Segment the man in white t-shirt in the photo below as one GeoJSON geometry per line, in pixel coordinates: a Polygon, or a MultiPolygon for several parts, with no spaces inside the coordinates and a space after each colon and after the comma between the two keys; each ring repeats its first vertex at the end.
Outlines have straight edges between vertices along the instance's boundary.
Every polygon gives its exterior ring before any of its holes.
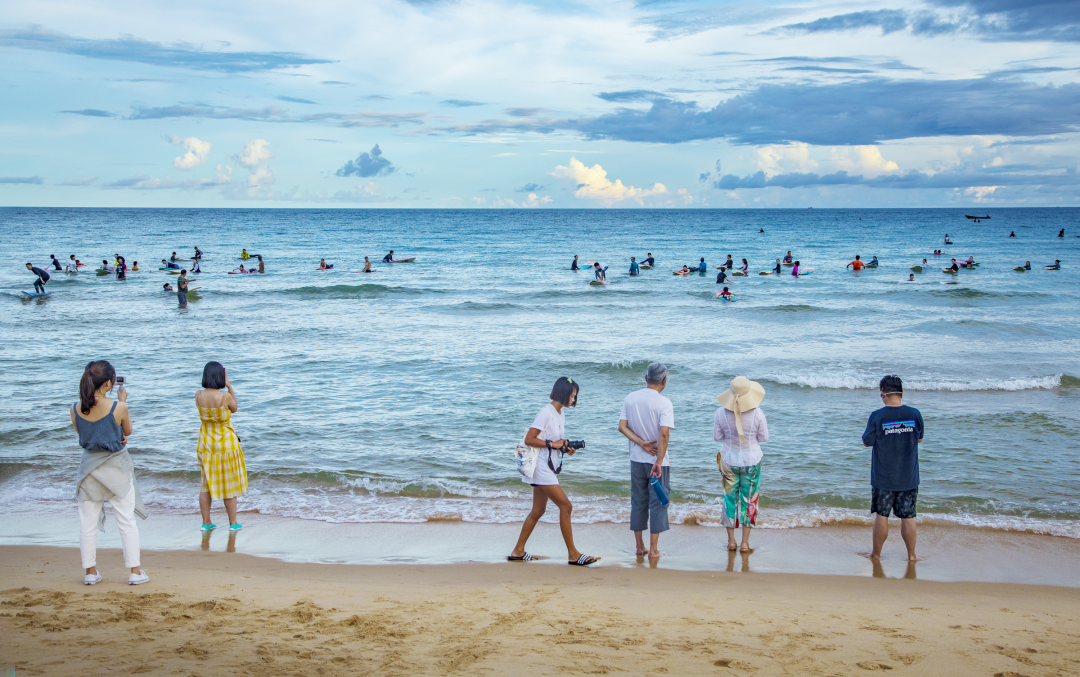
{"type": "Polygon", "coordinates": [[[670,430],[674,428],[673,406],[670,400],[660,394],[666,386],[668,370],[664,364],[651,363],[646,374],[646,388],[631,393],[625,398],[619,423],[619,431],[628,438],[631,470],[631,529],[635,532],[637,554],[655,558],[660,556],[658,545],[659,534],[669,529],[667,505],[662,505],[650,485],[650,478],[657,477],[666,494],[670,494],[668,446],[670,430]],[[650,546],[646,550],[643,539],[643,533],[647,526],[650,532],[650,546]]]}

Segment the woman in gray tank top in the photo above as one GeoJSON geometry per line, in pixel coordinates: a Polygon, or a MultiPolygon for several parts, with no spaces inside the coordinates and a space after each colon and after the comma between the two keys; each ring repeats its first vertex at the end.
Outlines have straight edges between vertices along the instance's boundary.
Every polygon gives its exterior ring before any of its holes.
{"type": "Polygon", "coordinates": [[[80,520],[80,549],[85,574],[84,583],[90,586],[103,580],[96,567],[96,540],[98,530],[104,532],[105,515],[103,509],[105,500],[112,506],[120,534],[125,563],[130,569],[129,584],[136,585],[148,582],[149,578],[140,568],[139,533],[134,519],[136,515],[143,519],[147,516],[141,500],[131,459],[126,449],[127,437],[133,431],[126,402],[128,393],[121,386],[117,402],[107,398],[116,381],[115,370],[108,361],[93,361],[86,366],[80,382],[80,401],[71,407],[72,423],[79,435],[79,443],[83,450],[77,481],[76,496],[80,520]]]}

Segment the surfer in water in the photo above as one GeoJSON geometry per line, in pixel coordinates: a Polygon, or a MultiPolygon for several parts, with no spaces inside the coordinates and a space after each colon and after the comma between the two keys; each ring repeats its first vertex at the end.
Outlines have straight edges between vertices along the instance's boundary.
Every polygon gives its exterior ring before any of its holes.
{"type": "Polygon", "coordinates": [[[246,249],[242,249],[240,256],[241,259],[247,259],[251,257],[251,256],[247,251],[246,249]]]}
{"type": "Polygon", "coordinates": [[[629,273],[631,276],[635,276],[639,275],[640,270],[639,266],[636,262],[636,257],[631,257],[630,268],[629,273]]]}
{"type": "Polygon", "coordinates": [[[732,300],[733,295],[729,290],[729,288],[725,286],[721,292],[717,295],[728,301],[732,300]]]}
{"type": "Polygon", "coordinates": [[[856,272],[860,271],[865,267],[865,263],[862,262],[859,255],[856,255],[854,260],[847,264],[846,268],[852,268],[856,272]]]}
{"type": "Polygon", "coordinates": [[[951,266],[946,270],[952,270],[950,271],[956,272],[959,270],[959,266],[955,258],[950,261],[952,261],[951,266]]]}
{"type": "Polygon", "coordinates": [[[797,278],[799,277],[799,270],[800,262],[795,260],[793,266],[791,275],[797,278]]]}
{"type": "Polygon", "coordinates": [[[644,264],[650,266],[648,267],[652,267],[656,264],[655,263],[654,259],[651,253],[647,253],[647,257],[644,261],[644,264]]]}
{"type": "Polygon", "coordinates": [[[952,244],[952,242],[950,239],[949,234],[946,233],[945,236],[944,240],[944,244],[952,244]]]}
{"type": "Polygon", "coordinates": [[[914,273],[910,273],[907,281],[915,281],[914,273]]]}
{"type": "Polygon", "coordinates": [[[724,266],[729,271],[734,268],[734,263],[730,254],[728,254],[724,266]]]}
{"type": "Polygon", "coordinates": [[[701,256],[698,268],[698,272],[704,274],[707,270],[707,265],[703,256],[702,258],[701,256]]]}
{"type": "Polygon", "coordinates": [[[368,273],[372,273],[372,265],[368,257],[366,255],[363,268],[363,272],[368,273]]]}
{"type": "Polygon", "coordinates": [[[763,228],[759,228],[759,233],[763,233],[765,232],[763,228]]]}
{"type": "Polygon", "coordinates": [[[783,263],[792,263],[793,259],[792,252],[789,250],[783,260],[783,263]]]}
{"type": "Polygon", "coordinates": [[[600,262],[594,262],[593,266],[594,268],[594,273],[596,281],[602,282],[606,282],[606,276],[605,269],[602,267],[600,262]]]}
{"type": "Polygon", "coordinates": [[[202,258],[203,254],[200,249],[196,246],[195,245],[194,250],[193,260],[197,261],[202,258]]]}
{"type": "Polygon", "coordinates": [[[318,270],[328,270],[333,268],[333,265],[331,264],[328,265],[325,261],[325,259],[320,259],[318,270]]]}
{"type": "Polygon", "coordinates": [[[1024,269],[1029,271],[1032,269],[1031,266],[1030,261],[1025,261],[1025,263],[1023,267],[1024,269]]]}
{"type": "Polygon", "coordinates": [[[31,262],[26,263],[26,268],[32,272],[36,277],[34,284],[35,293],[41,294],[45,294],[44,286],[50,279],[50,274],[40,268],[34,267],[31,262]]]}
{"type": "Polygon", "coordinates": [[[877,266],[879,263],[878,259],[875,254],[875,256],[873,256],[871,262],[867,265],[873,266],[877,266]]]}
{"type": "Polygon", "coordinates": [[[1059,233],[1058,236],[1060,238],[1064,238],[1065,236],[1065,230],[1066,229],[1062,228],[1059,233]]]}
{"type": "Polygon", "coordinates": [[[63,269],[59,260],[54,255],[50,255],[51,260],[51,264],[56,271],[62,271],[63,269]]]}
{"type": "Polygon", "coordinates": [[[781,264],[781,260],[777,258],[775,267],[773,271],[773,272],[778,275],[780,274],[782,269],[781,264]]]}
{"type": "Polygon", "coordinates": [[[578,259],[579,259],[578,255],[575,255],[572,262],[571,267],[572,271],[576,270],[580,270],[578,259]]]}
{"type": "Polygon", "coordinates": [[[1014,231],[1011,231],[1009,237],[1011,238],[1015,238],[1016,236],[1014,231]]]}
{"type": "Polygon", "coordinates": [[[742,261],[742,266],[740,270],[742,271],[744,275],[748,275],[749,266],[747,258],[743,258],[742,261]]]}
{"type": "Polygon", "coordinates": [[[194,274],[201,274],[201,270],[200,263],[199,259],[194,259],[192,263],[192,268],[191,272],[194,274]]]}
{"type": "Polygon", "coordinates": [[[186,277],[187,273],[186,269],[181,271],[180,275],[177,282],[177,295],[180,308],[181,307],[186,308],[188,302],[187,297],[189,281],[190,282],[195,280],[186,277]]]}
{"type": "Polygon", "coordinates": [[[163,291],[166,292],[174,292],[174,290],[170,283],[165,283],[163,286],[163,291]]]}
{"type": "Polygon", "coordinates": [[[256,255],[259,261],[258,272],[261,273],[265,273],[265,268],[262,256],[260,255],[256,255]]]}
{"type": "Polygon", "coordinates": [[[717,284],[725,284],[734,283],[730,279],[727,274],[727,269],[722,267],[718,273],[716,281],[717,284]]]}
{"type": "Polygon", "coordinates": [[[382,260],[383,263],[392,263],[394,259],[394,252],[395,251],[391,250],[389,252],[382,260]]]}
{"type": "MultiPolygon", "coordinates": [[[[1047,266],[1048,271],[1049,270],[1060,270],[1061,268],[1061,261],[1059,260],[1055,260],[1055,263],[1051,266],[1047,266]]],[[[46,274],[46,279],[47,281],[48,277],[46,274]]]]}

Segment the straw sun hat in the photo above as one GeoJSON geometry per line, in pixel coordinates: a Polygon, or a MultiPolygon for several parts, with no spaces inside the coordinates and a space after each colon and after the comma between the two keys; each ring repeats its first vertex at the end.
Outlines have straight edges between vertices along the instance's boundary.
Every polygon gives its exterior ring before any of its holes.
{"type": "Polygon", "coordinates": [[[730,389],[716,397],[722,406],[735,414],[736,425],[741,443],[745,439],[741,417],[742,412],[748,411],[759,406],[765,395],[765,389],[758,383],[750,380],[743,376],[736,376],[730,383],[730,389]]]}

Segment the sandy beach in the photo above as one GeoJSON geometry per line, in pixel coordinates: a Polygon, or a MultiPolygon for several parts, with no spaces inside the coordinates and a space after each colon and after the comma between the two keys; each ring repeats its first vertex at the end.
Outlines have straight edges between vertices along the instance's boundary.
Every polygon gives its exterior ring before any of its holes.
{"type": "Polygon", "coordinates": [[[651,674],[842,675],[889,670],[889,674],[1030,676],[1074,674],[1080,670],[1080,590],[1060,587],[845,577],[613,568],[585,569],[531,564],[383,565],[369,566],[291,563],[233,553],[186,551],[143,552],[143,566],[154,577],[147,586],[127,587],[114,550],[99,553],[105,581],[93,587],[82,586],[73,549],[35,546],[2,546],[4,590],[0,592],[0,625],[3,629],[3,668],[16,674],[83,675],[107,674],[379,675],[478,674],[651,674]]]}

